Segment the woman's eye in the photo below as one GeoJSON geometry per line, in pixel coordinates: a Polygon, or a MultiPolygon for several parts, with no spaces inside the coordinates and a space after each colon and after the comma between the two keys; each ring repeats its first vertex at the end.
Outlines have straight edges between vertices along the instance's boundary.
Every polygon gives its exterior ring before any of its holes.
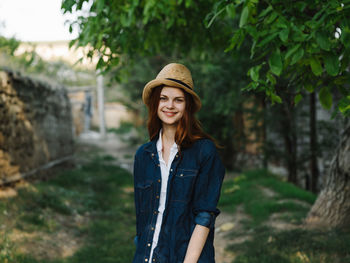
{"type": "Polygon", "coordinates": [[[166,99],[166,97],[160,97],[161,102],[162,101],[165,101],[166,99]]]}
{"type": "Polygon", "coordinates": [[[176,99],[176,101],[180,103],[184,101],[183,99],[176,99]]]}

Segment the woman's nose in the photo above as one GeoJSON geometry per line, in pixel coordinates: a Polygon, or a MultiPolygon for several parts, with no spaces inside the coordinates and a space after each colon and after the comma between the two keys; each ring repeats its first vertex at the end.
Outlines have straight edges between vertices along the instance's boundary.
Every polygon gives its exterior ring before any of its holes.
{"type": "Polygon", "coordinates": [[[169,108],[173,108],[174,106],[174,101],[169,99],[167,102],[167,105],[165,105],[169,108]]]}

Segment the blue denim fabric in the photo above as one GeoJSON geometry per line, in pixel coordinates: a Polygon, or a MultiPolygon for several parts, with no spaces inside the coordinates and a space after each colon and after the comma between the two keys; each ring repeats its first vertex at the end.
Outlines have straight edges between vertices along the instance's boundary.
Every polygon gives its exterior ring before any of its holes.
{"type": "Polygon", "coordinates": [[[141,146],[137,151],[135,156],[134,173],[135,204],[136,212],[136,235],[135,240],[136,248],[133,263],[153,262],[162,263],[183,263],[189,241],[196,224],[210,228],[208,237],[200,257],[198,263],[215,263],[213,242],[214,238],[214,226],[216,217],[220,212],[217,207],[225,171],[215,146],[211,140],[207,139],[198,140],[189,148],[182,150],[181,155],[177,154],[171,166],[167,188],[167,196],[161,229],[157,246],[154,250],[152,259],[149,258],[158,211],[161,182],[161,174],[156,145],[157,138],[152,141],[141,146]]]}

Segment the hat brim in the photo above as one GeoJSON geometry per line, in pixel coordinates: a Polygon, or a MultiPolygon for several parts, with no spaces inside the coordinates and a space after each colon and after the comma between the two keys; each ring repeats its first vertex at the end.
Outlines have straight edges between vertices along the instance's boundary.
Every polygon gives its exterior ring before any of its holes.
{"type": "Polygon", "coordinates": [[[193,97],[195,105],[195,112],[197,112],[201,107],[201,101],[199,97],[194,91],[183,85],[174,81],[166,79],[155,79],[153,80],[152,80],[146,84],[143,90],[142,98],[144,103],[148,106],[149,104],[149,99],[153,88],[163,85],[172,87],[179,88],[190,94],[193,97]]]}

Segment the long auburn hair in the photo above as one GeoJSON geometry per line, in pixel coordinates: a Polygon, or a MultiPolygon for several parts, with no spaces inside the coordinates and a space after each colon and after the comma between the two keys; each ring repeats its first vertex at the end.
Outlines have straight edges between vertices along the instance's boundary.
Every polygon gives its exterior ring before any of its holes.
{"type": "MultiPolygon", "coordinates": [[[[217,147],[219,147],[215,140],[211,136],[204,132],[199,121],[195,118],[194,112],[195,114],[194,101],[190,94],[183,90],[185,97],[185,111],[177,126],[175,136],[175,140],[176,144],[180,146],[180,149],[188,148],[196,141],[203,138],[207,138],[213,141],[217,147]]],[[[158,116],[157,112],[159,104],[160,99],[160,95],[164,85],[162,85],[157,87],[153,88],[150,98],[148,106],[148,119],[147,126],[150,139],[151,140],[155,139],[158,135],[160,130],[162,127],[162,123],[158,116]]]]}

